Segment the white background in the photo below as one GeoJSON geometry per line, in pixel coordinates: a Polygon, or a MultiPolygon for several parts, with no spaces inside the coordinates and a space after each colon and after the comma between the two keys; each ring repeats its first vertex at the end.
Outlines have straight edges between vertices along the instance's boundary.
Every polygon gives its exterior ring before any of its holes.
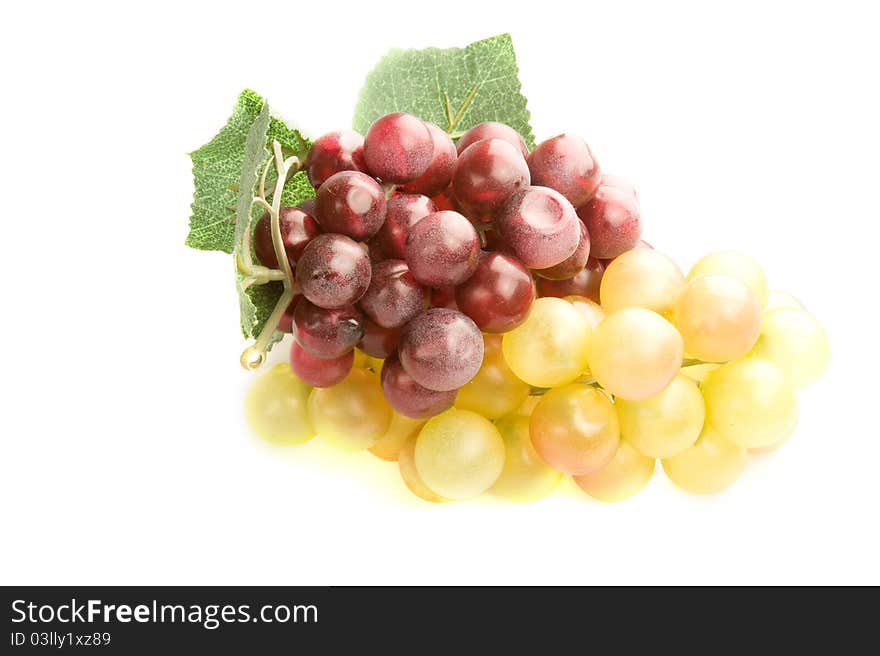
{"type": "Polygon", "coordinates": [[[877,288],[880,155],[877,18],[871,3],[696,3],[452,2],[374,4],[290,1],[279,3],[12,3],[0,24],[2,226],[2,453],[0,461],[0,582],[8,584],[711,583],[880,583],[877,288]],[[773,286],[795,293],[827,325],[835,355],[829,376],[802,395],[802,426],[781,451],[752,461],[736,486],[713,498],[687,497],[658,473],[643,494],[624,504],[602,506],[568,485],[532,506],[486,499],[434,507],[408,495],[393,465],[363,454],[339,454],[317,440],[296,449],[271,448],[247,433],[241,401],[250,377],[237,365],[242,343],[228,257],[184,249],[191,190],[189,152],[210,138],[226,119],[240,89],[252,86],[309,136],[348,126],[363,76],[389,47],[460,46],[505,31],[512,32],[537,138],[567,131],[584,134],[606,170],[632,178],[641,194],[647,239],[688,268],[699,255],[717,249],[742,249],[763,263],[773,286]]]}

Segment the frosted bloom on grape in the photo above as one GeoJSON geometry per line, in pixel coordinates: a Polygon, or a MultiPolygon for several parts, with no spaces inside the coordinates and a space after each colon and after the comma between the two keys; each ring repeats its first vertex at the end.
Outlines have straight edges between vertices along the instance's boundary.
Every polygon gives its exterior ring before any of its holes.
{"type": "Polygon", "coordinates": [[[386,182],[401,184],[414,180],[425,173],[432,161],[434,146],[433,136],[425,123],[416,117],[400,111],[378,118],[370,127],[365,137],[364,154],[367,166],[371,174],[386,182]]]}
{"type": "Polygon", "coordinates": [[[484,342],[480,330],[470,318],[460,312],[443,308],[432,308],[422,313],[408,323],[404,330],[399,347],[399,357],[404,369],[422,386],[439,392],[457,389],[472,379],[479,370],[484,355],[484,342]]]}
{"type": "Polygon", "coordinates": [[[565,260],[575,252],[581,240],[581,233],[574,207],[560,193],[548,188],[532,186],[517,192],[510,197],[498,215],[496,225],[507,247],[529,268],[544,269],[557,265],[565,260]]]}

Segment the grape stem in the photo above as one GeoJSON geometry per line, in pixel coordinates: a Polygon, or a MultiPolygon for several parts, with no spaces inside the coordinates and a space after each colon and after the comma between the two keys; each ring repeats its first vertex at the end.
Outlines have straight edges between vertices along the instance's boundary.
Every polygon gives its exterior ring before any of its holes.
{"type": "Polygon", "coordinates": [[[258,194],[252,201],[264,208],[270,217],[271,235],[276,258],[280,266],[278,270],[255,265],[252,260],[250,250],[250,230],[245,230],[242,242],[241,256],[238,261],[239,270],[248,276],[242,284],[244,289],[254,284],[264,284],[273,280],[280,280],[283,284],[283,291],[255,342],[245,350],[241,361],[247,369],[256,369],[262,364],[269,343],[286,309],[298,291],[288,257],[284,248],[280,225],[280,211],[284,186],[290,174],[297,172],[302,164],[296,155],[284,159],[281,144],[276,140],[272,142],[273,153],[266,164],[259,181],[258,194]],[[266,182],[269,169],[274,165],[277,175],[271,197],[272,203],[267,202],[266,182]],[[252,357],[244,358],[245,353],[252,357]]]}

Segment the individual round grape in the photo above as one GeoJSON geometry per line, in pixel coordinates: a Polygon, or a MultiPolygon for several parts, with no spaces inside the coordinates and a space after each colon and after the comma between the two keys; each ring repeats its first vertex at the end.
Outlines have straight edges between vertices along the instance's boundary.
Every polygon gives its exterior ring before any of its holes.
{"type": "Polygon", "coordinates": [[[796,298],[792,295],[786,292],[778,290],[769,290],[766,303],[763,309],[764,313],[781,308],[791,308],[804,309],[803,304],[796,298]]]}
{"type": "Polygon", "coordinates": [[[457,159],[457,152],[456,147],[449,135],[443,130],[434,124],[426,121],[425,124],[431,134],[433,145],[433,154],[430,163],[425,171],[417,178],[406,183],[400,187],[401,191],[414,194],[423,194],[427,196],[434,196],[442,192],[450,186],[457,159]]]}
{"type": "Polygon", "coordinates": [[[305,297],[317,306],[330,309],[351,305],[361,298],[369,286],[371,275],[371,265],[368,253],[357,242],[346,236],[338,234],[324,234],[316,237],[308,244],[297,264],[295,275],[305,297]]]}
{"type": "Polygon", "coordinates": [[[308,400],[309,416],[318,435],[335,446],[345,450],[356,450],[367,449],[386,433],[391,423],[392,409],[384,398],[378,376],[364,369],[352,369],[343,381],[333,387],[313,389],[308,400]]]}
{"type": "Polygon", "coordinates": [[[369,451],[381,459],[394,462],[398,460],[399,454],[405,443],[409,440],[414,440],[424,424],[425,420],[410,418],[393,410],[391,423],[386,433],[370,447],[369,451]]]}
{"type": "Polygon", "coordinates": [[[455,299],[455,287],[449,286],[444,287],[434,288],[431,291],[431,306],[457,310],[459,309],[455,299]]]}
{"type": "Polygon", "coordinates": [[[523,158],[527,157],[529,153],[526,145],[521,135],[515,130],[504,123],[488,121],[477,124],[465,132],[457,142],[457,148],[459,155],[469,146],[478,141],[490,139],[499,139],[507,142],[513,146],[522,154],[523,158]]]}
{"type": "Polygon", "coordinates": [[[573,295],[569,296],[565,296],[563,300],[570,302],[587,320],[591,328],[594,328],[607,316],[601,305],[584,296],[573,295]]]}
{"type": "Polygon", "coordinates": [[[428,420],[416,439],[415,448],[415,463],[417,472],[429,489],[445,498],[462,499],[474,497],[488,490],[497,480],[503,468],[505,459],[505,445],[499,431],[491,422],[477,414],[466,410],[451,409],[428,420]]]}
{"type": "Polygon", "coordinates": [[[703,397],[695,382],[679,373],[666,388],[657,394],[641,401],[627,401],[619,398],[615,404],[618,414],[621,436],[641,453],[652,458],[664,458],[672,456],[691,446],[699,436],[704,424],[705,412],[703,397]]]}
{"type": "Polygon", "coordinates": [[[751,288],[762,306],[766,305],[768,297],[768,283],[766,275],[760,265],[750,257],[741,253],[725,251],[712,253],[702,257],[692,268],[686,277],[689,281],[704,275],[728,275],[739,279],[751,288]]]}
{"type": "Polygon", "coordinates": [[[439,495],[426,486],[415,467],[415,446],[418,435],[416,435],[404,442],[398,453],[397,458],[401,477],[409,490],[414,494],[424,500],[435,503],[440,503],[452,501],[439,495]]]}
{"type": "Polygon", "coordinates": [[[281,444],[300,444],[309,440],[315,435],[308,416],[307,402],[311,388],[294,374],[287,363],[279,363],[257,378],[251,385],[245,397],[245,416],[250,427],[259,437],[270,442],[281,444]]]}
{"type": "Polygon", "coordinates": [[[504,465],[500,475],[491,488],[492,493],[513,501],[526,502],[538,500],[552,492],[561,480],[562,474],[545,463],[538,455],[531,441],[528,416],[510,415],[496,422],[496,426],[500,433],[505,445],[505,456],[504,465]]]}
{"type": "MultiPolygon", "coordinates": [[[[309,242],[321,232],[318,222],[310,215],[298,208],[292,207],[282,207],[279,211],[279,224],[283,246],[286,252],[291,268],[295,268],[296,262],[309,242]]],[[[253,235],[253,246],[255,255],[261,264],[267,267],[278,269],[279,265],[274,248],[274,243],[272,239],[271,220],[267,211],[256,223],[253,235]]]]}
{"type": "Polygon", "coordinates": [[[640,307],[649,309],[665,316],[670,315],[676,300],[686,283],[684,275],[676,263],[666,255],[656,250],[641,248],[636,248],[620,255],[607,266],[601,282],[600,292],[601,304],[608,313],[627,307],[640,307]]]}
{"type": "Polygon", "coordinates": [[[685,491],[698,494],[710,494],[718,492],[728,487],[739,477],[744,469],[747,457],[746,449],[730,442],[710,426],[706,425],[696,443],[684,451],[672,457],[662,460],[662,465],[670,480],[685,491]]]}
{"type": "Polygon", "coordinates": [[[568,474],[579,475],[598,470],[610,462],[617,450],[620,436],[617,414],[609,397],[601,391],[593,387],[576,383],[553,389],[546,393],[536,405],[529,420],[531,440],[538,455],[553,468],[568,474]]]}
{"type": "Polygon", "coordinates": [[[497,139],[486,139],[473,144],[460,153],[453,179],[453,191],[457,201],[469,218],[481,222],[490,222],[512,194],[528,186],[530,182],[529,171],[525,160],[520,152],[508,142],[497,139]]]}
{"type": "Polygon", "coordinates": [[[757,298],[750,288],[739,279],[724,275],[705,275],[691,280],[684,288],[677,299],[674,308],[674,321],[684,340],[686,351],[690,357],[709,362],[725,362],[745,355],[757,341],[761,327],[761,308],[757,298]]]}
{"type": "Polygon", "coordinates": [[[364,333],[357,346],[368,355],[374,358],[384,359],[397,351],[402,331],[402,327],[394,328],[385,328],[372,321],[368,318],[364,318],[363,323],[364,333]]]}
{"type": "Polygon", "coordinates": [[[541,387],[554,387],[574,381],[587,368],[590,333],[590,327],[583,315],[568,302],[558,298],[544,298],[534,301],[530,314],[522,324],[503,336],[502,346],[505,359],[516,376],[530,385],[541,387]]]}
{"type": "Polygon", "coordinates": [[[563,297],[571,295],[576,295],[586,297],[596,302],[599,302],[601,280],[604,274],[605,266],[600,260],[590,257],[585,267],[571,278],[557,281],[540,278],[536,279],[539,295],[545,297],[563,297]]]}
{"type": "Polygon", "coordinates": [[[553,188],[564,196],[577,208],[592,197],[598,187],[600,179],[600,167],[589,147],[583,139],[575,135],[561,134],[538,144],[527,159],[533,185],[553,188]]]}
{"type": "Polygon", "coordinates": [[[635,197],[627,191],[618,187],[600,184],[592,198],[585,204],[579,207],[577,213],[586,226],[591,239],[591,253],[593,257],[604,259],[613,258],[635,247],[640,239],[642,230],[639,205],[635,197]]]}
{"type": "Polygon", "coordinates": [[[618,502],[634,496],[644,488],[653,475],[655,464],[654,458],[643,455],[625,440],[621,440],[615,455],[606,465],[595,471],[574,477],[575,483],[585,492],[594,498],[604,502],[618,502]]]}
{"type": "Polygon", "coordinates": [[[540,277],[552,280],[568,280],[575,276],[583,270],[587,264],[589,258],[590,246],[590,242],[586,227],[582,221],[577,221],[580,235],[578,245],[574,252],[570,256],[554,266],[548,268],[535,270],[534,273],[540,277]]]}
{"type": "Polygon", "coordinates": [[[360,307],[371,320],[385,328],[394,328],[402,326],[427,307],[428,299],[427,290],[418,283],[403,260],[386,260],[373,266],[370,286],[359,302],[360,307]]]}
{"type": "Polygon", "coordinates": [[[385,258],[404,259],[404,250],[406,239],[412,226],[424,217],[437,211],[437,207],[431,199],[425,196],[413,194],[398,194],[388,200],[385,220],[376,235],[376,242],[385,258]]]}
{"type": "Polygon", "coordinates": [[[559,193],[549,188],[532,186],[514,193],[497,215],[496,225],[506,245],[529,268],[544,269],[558,265],[574,254],[578,247],[581,233],[574,207],[559,193]]]}
{"type": "Polygon", "coordinates": [[[434,142],[431,132],[426,124],[416,117],[406,113],[396,112],[378,118],[370,127],[365,137],[364,152],[366,163],[370,173],[384,181],[397,184],[403,184],[414,180],[426,172],[433,159],[434,142]]]}
{"type": "Polygon", "coordinates": [[[474,378],[459,389],[455,404],[456,408],[474,411],[489,419],[498,419],[516,410],[523,403],[530,393],[530,386],[518,378],[509,367],[503,355],[501,335],[486,334],[484,338],[484,354],[482,364],[474,378]]]}
{"type": "Polygon", "coordinates": [[[471,380],[480,368],[484,351],[482,334],[472,320],[460,312],[443,308],[432,308],[420,314],[407,324],[402,335],[399,350],[400,361],[406,371],[422,386],[437,391],[455,390],[471,380]]]}
{"type": "Polygon", "coordinates": [[[332,176],[317,190],[317,209],[319,224],[327,232],[344,234],[358,241],[366,240],[375,235],[385,220],[386,210],[386,201],[384,192],[379,184],[367,174],[356,171],[343,171],[332,176]]]}
{"type": "Polygon", "coordinates": [[[662,391],[678,374],[683,359],[683,344],[681,336],[672,324],[655,312],[641,308],[627,308],[607,316],[593,331],[590,343],[589,367],[592,374],[604,389],[618,398],[634,401],[646,399],[662,391]]]}
{"type": "Polygon", "coordinates": [[[385,362],[382,368],[381,377],[382,388],[386,399],[393,409],[408,417],[416,419],[426,419],[452,407],[456,397],[456,390],[444,391],[437,391],[428,389],[417,383],[404,369],[396,357],[390,357],[385,362]]]}
{"type": "Polygon", "coordinates": [[[417,281],[431,287],[453,286],[464,282],[476,269],[480,252],[480,243],[478,234],[472,224],[462,215],[453,211],[439,211],[422,218],[409,230],[404,249],[405,259],[417,281]]]}
{"type": "Polygon", "coordinates": [[[327,309],[321,308],[304,299],[298,304],[294,314],[294,337],[304,349],[314,356],[322,358],[334,358],[339,357],[350,351],[356,345],[363,335],[362,313],[352,305],[336,309],[327,309]]]}
{"type": "Polygon", "coordinates": [[[830,359],[830,345],[827,334],[821,324],[810,314],[803,309],[791,308],[781,308],[764,313],[760,335],[751,353],[756,356],[771,361],[779,367],[794,387],[803,387],[819,379],[827,370],[830,359]]]}
{"type": "Polygon", "coordinates": [[[295,339],[291,344],[289,363],[292,370],[295,374],[309,385],[316,387],[331,387],[341,382],[353,368],[354,354],[351,350],[336,358],[319,358],[306,351],[295,339]]]}
{"type": "Polygon", "coordinates": [[[310,182],[314,188],[318,188],[329,178],[338,172],[351,170],[360,171],[366,171],[367,167],[364,158],[364,137],[352,130],[343,130],[328,133],[314,141],[304,163],[304,167],[307,171],[310,182]]]}
{"type": "Polygon", "coordinates": [[[771,445],[788,431],[797,418],[797,402],[792,388],[780,368],[772,362],[759,358],[751,357],[725,364],[710,375],[702,387],[706,408],[707,421],[723,436],[733,443],[746,448],[756,448],[771,445]]]}
{"type": "Polygon", "coordinates": [[[534,282],[527,268],[513,256],[495,252],[481,252],[475,272],[455,289],[455,298],[458,308],[472,319],[482,331],[493,333],[502,333],[513,329],[524,321],[536,296],[536,292],[534,282]]]}

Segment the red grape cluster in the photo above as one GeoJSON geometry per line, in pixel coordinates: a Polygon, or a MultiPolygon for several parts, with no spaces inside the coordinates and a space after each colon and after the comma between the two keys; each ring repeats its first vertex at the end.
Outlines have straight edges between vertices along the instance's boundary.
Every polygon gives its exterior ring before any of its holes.
{"type": "MultiPolygon", "coordinates": [[[[291,304],[279,328],[295,335],[289,360],[294,373],[311,386],[326,387],[341,383],[353,366],[355,346],[371,356],[385,360],[380,381],[389,404],[401,414],[420,420],[452,407],[458,389],[476,376],[484,357],[483,333],[506,333],[525,321],[535,297],[580,295],[598,301],[600,281],[607,261],[643,243],[638,198],[632,187],[617,177],[604,175],[585,140],[567,133],[548,139],[529,152],[520,134],[502,123],[486,122],[472,127],[455,143],[443,129],[405,113],[393,113],[375,120],[365,137],[351,131],[332,132],[315,141],[304,164],[318,196],[295,207],[281,208],[281,237],[300,292],[291,304]]],[[[254,228],[254,252],[263,265],[277,267],[268,214],[254,228]]]]}

